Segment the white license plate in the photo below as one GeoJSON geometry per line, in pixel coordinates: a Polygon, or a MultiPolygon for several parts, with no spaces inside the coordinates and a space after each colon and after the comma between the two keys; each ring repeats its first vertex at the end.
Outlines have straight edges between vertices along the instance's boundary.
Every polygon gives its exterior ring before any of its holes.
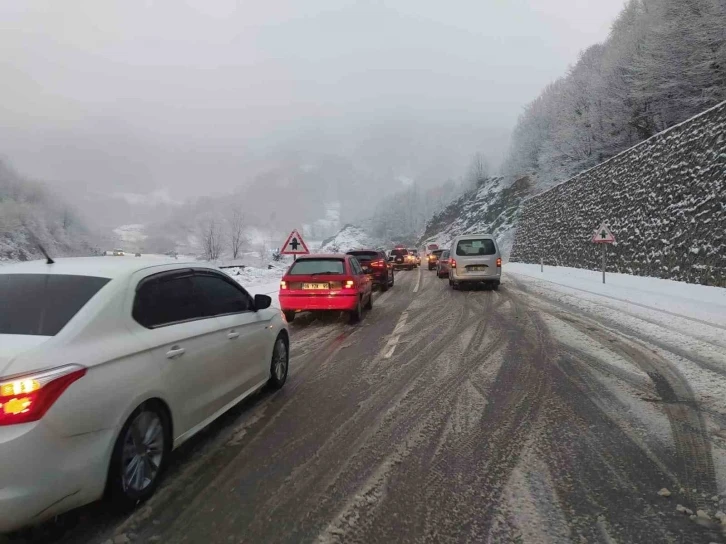
{"type": "Polygon", "coordinates": [[[327,289],[329,288],[329,284],[327,283],[303,283],[303,290],[312,290],[327,289]]]}
{"type": "Polygon", "coordinates": [[[471,266],[467,268],[468,271],[479,272],[486,271],[488,267],[486,266],[471,266]]]}

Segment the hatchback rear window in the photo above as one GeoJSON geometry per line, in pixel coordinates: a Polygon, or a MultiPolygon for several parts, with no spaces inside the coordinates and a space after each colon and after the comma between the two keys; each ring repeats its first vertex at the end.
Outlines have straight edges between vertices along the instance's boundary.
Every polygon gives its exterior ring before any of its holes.
{"type": "Polygon", "coordinates": [[[456,250],[456,256],[462,256],[492,255],[496,254],[496,247],[494,241],[491,239],[468,239],[466,240],[460,240],[457,245],[456,250]]]}
{"type": "Polygon", "coordinates": [[[288,275],[337,274],[345,274],[344,261],[340,259],[299,259],[293,264],[288,273],[288,275]]]}
{"type": "Polygon", "coordinates": [[[405,249],[394,249],[391,251],[391,255],[394,256],[404,256],[408,255],[408,251],[405,249]]]}
{"type": "Polygon", "coordinates": [[[93,296],[108,282],[108,278],[86,276],[51,274],[0,274],[0,329],[0,334],[55,336],[93,296]]]}
{"type": "Polygon", "coordinates": [[[432,254],[438,257],[442,256],[443,250],[435,250],[431,252],[433,253],[432,254]]]}

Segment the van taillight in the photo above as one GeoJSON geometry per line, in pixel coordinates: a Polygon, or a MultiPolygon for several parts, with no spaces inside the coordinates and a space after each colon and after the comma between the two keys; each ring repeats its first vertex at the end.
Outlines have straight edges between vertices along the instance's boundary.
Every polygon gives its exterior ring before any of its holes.
{"type": "Polygon", "coordinates": [[[454,259],[450,259],[449,262],[450,267],[452,268],[456,268],[456,260],[454,259]]]}
{"type": "Polygon", "coordinates": [[[502,260],[501,258],[497,258],[496,262],[496,266],[499,267],[503,266],[502,265],[502,260]]]}
{"type": "Polygon", "coordinates": [[[86,375],[87,369],[78,365],[67,365],[56,369],[0,380],[0,426],[32,422],[41,419],[60,396],[71,384],[86,375]]]}

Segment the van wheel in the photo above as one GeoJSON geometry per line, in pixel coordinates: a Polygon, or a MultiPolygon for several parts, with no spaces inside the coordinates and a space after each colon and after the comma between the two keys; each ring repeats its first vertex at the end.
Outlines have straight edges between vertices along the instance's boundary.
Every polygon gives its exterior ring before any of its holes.
{"type": "Polygon", "coordinates": [[[495,291],[499,289],[500,283],[499,281],[495,282],[491,285],[491,287],[495,291]]]}
{"type": "Polygon", "coordinates": [[[138,503],[146,500],[152,496],[158,486],[171,449],[171,427],[166,411],[157,403],[150,402],[141,405],[131,414],[123,426],[115,444],[110,465],[108,482],[110,498],[117,507],[124,510],[131,509],[138,503]]]}
{"type": "Polygon", "coordinates": [[[285,311],[284,314],[285,318],[288,323],[292,323],[294,321],[296,313],[292,311],[285,311]]]}
{"type": "Polygon", "coordinates": [[[356,308],[349,313],[349,320],[351,324],[357,323],[361,320],[362,316],[362,307],[360,297],[357,302],[356,308]]]}

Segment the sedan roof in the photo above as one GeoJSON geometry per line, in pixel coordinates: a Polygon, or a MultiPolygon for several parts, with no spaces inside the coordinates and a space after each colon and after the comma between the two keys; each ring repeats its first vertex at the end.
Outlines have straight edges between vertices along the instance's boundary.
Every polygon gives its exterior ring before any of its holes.
{"type": "Polygon", "coordinates": [[[0,274],[58,274],[102,277],[111,279],[129,275],[140,270],[157,266],[182,265],[215,268],[200,262],[190,263],[161,257],[157,258],[149,257],[143,258],[127,257],[98,256],[93,257],[59,258],[53,264],[49,264],[44,260],[31,261],[0,266],[0,274]]]}

